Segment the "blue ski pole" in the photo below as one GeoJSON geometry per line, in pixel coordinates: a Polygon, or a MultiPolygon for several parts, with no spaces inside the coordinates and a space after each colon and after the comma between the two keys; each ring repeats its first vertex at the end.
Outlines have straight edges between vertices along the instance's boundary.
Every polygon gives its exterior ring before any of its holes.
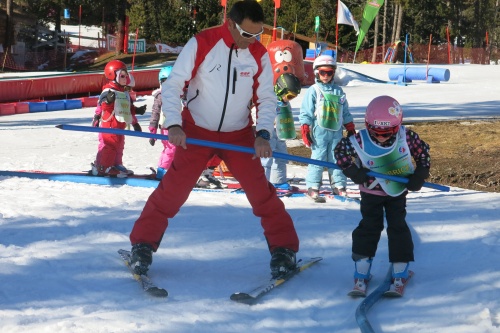
{"type": "MultiPolygon", "coordinates": [[[[105,128],[62,124],[55,127],[64,130],[114,134],[139,137],[156,139],[161,140],[168,140],[168,135],[155,134],[144,132],[140,132],[110,128],[105,128]]],[[[251,154],[255,154],[255,150],[253,148],[229,144],[199,139],[187,138],[185,143],[201,146],[223,149],[247,153],[251,154]]],[[[273,157],[308,164],[313,164],[328,168],[341,169],[334,163],[317,160],[283,153],[273,152],[273,157]]],[[[403,177],[388,175],[370,171],[367,175],[374,177],[381,178],[402,183],[408,183],[408,179],[403,177]]],[[[422,186],[442,191],[449,192],[451,188],[438,184],[426,182],[422,186]]]]}

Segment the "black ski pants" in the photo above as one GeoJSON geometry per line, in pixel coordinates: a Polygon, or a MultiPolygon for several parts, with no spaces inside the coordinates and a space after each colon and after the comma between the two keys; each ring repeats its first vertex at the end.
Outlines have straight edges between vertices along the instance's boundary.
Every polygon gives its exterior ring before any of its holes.
{"type": "Polygon", "coordinates": [[[414,247],[411,232],[405,220],[406,214],[406,192],[396,197],[386,196],[380,196],[367,193],[361,191],[361,199],[360,208],[362,219],[357,227],[352,234],[352,248],[353,256],[371,257],[375,256],[379,240],[384,227],[384,212],[387,223],[387,230],[389,254],[389,262],[407,262],[414,261],[413,249],[414,247]]]}

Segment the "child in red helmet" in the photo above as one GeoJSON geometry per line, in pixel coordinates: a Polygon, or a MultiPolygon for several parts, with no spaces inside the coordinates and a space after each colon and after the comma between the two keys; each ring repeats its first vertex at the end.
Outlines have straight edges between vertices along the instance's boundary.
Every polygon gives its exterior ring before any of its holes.
{"type": "Polygon", "coordinates": [[[425,179],[429,177],[430,161],[429,146],[412,130],[402,126],[403,110],[398,101],[389,96],[379,96],[371,101],[367,107],[365,117],[366,128],[349,137],[341,139],[334,151],[337,162],[344,174],[360,187],[361,199],[360,208],[362,219],[352,234],[352,258],[355,262],[355,286],[353,295],[364,295],[370,276],[371,265],[384,225],[384,215],[387,221],[387,232],[389,247],[389,260],[392,264],[393,283],[391,289],[402,292],[406,280],[410,277],[409,262],[414,261],[413,244],[411,232],[406,222],[406,198],[408,191],[418,191],[422,188],[425,179]],[[408,178],[408,184],[400,183],[366,175],[369,171],[408,178]]]}
{"type": "MultiPolygon", "coordinates": [[[[109,82],[103,86],[103,90],[99,98],[98,104],[101,109],[101,115],[96,114],[94,118],[93,126],[98,125],[100,120],[100,127],[107,128],[125,129],[128,125],[132,125],[135,131],[142,131],[141,127],[137,121],[136,114],[144,114],[145,110],[145,105],[137,108],[133,105],[129,92],[126,87],[131,85],[131,78],[124,63],[118,60],[111,60],[105,67],[104,73],[109,82]]],[[[103,133],[101,138],[97,155],[92,170],[93,175],[101,176],[118,177],[123,178],[133,173],[122,166],[122,156],[125,140],[123,135],[103,133]]]]}

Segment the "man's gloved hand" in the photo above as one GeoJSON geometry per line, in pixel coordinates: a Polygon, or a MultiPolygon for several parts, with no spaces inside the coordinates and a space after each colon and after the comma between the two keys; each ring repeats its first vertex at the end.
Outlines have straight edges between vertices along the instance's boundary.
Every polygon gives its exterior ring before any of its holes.
{"type": "Polygon", "coordinates": [[[423,186],[426,178],[428,178],[430,174],[430,172],[429,168],[426,168],[418,165],[413,174],[408,177],[408,182],[406,186],[409,191],[420,191],[423,186]]]}
{"type": "Polygon", "coordinates": [[[134,129],[134,131],[142,132],[142,129],[139,123],[136,123],[132,125],[134,129]]]}
{"type": "Polygon", "coordinates": [[[93,119],[92,123],[92,127],[99,127],[101,116],[96,114],[93,119]]]}
{"type": "Polygon", "coordinates": [[[107,104],[115,103],[114,102],[116,97],[114,92],[112,91],[108,91],[108,94],[106,96],[106,100],[107,104]]]}
{"type": "Polygon", "coordinates": [[[146,111],[146,105],[141,105],[143,106],[137,107],[135,109],[135,113],[140,115],[144,115],[146,111]]]}
{"type": "Polygon", "coordinates": [[[310,128],[311,127],[307,124],[303,124],[301,127],[302,138],[304,143],[307,147],[311,147],[311,146],[314,142],[312,139],[310,128]]]}
{"type": "Polygon", "coordinates": [[[356,134],[354,122],[350,122],[344,125],[344,126],[346,129],[347,133],[347,137],[349,137],[355,134],[356,134]]]}
{"type": "Polygon", "coordinates": [[[362,184],[366,182],[367,182],[369,176],[366,174],[371,170],[362,167],[361,169],[354,164],[349,167],[343,170],[344,175],[348,177],[356,184],[362,184]]]}

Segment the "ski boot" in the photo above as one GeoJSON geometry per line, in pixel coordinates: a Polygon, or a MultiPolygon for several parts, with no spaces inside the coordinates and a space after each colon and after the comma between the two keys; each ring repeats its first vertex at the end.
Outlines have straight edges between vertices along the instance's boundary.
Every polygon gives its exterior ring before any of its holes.
{"type": "Polygon", "coordinates": [[[152,258],[153,248],[148,244],[144,243],[140,243],[132,246],[131,255],[131,260],[130,264],[136,274],[141,275],[146,275],[149,269],[149,267],[152,263],[152,258]]]}
{"type": "Polygon", "coordinates": [[[349,296],[358,297],[365,297],[368,285],[371,278],[370,272],[372,263],[372,258],[363,258],[356,261],[355,262],[354,282],[354,286],[352,290],[348,294],[349,296]]]}
{"type": "Polygon", "coordinates": [[[271,272],[273,278],[280,277],[278,276],[284,275],[296,268],[296,256],[295,252],[291,250],[286,248],[278,247],[272,252],[272,256],[270,264],[271,272]]]}

